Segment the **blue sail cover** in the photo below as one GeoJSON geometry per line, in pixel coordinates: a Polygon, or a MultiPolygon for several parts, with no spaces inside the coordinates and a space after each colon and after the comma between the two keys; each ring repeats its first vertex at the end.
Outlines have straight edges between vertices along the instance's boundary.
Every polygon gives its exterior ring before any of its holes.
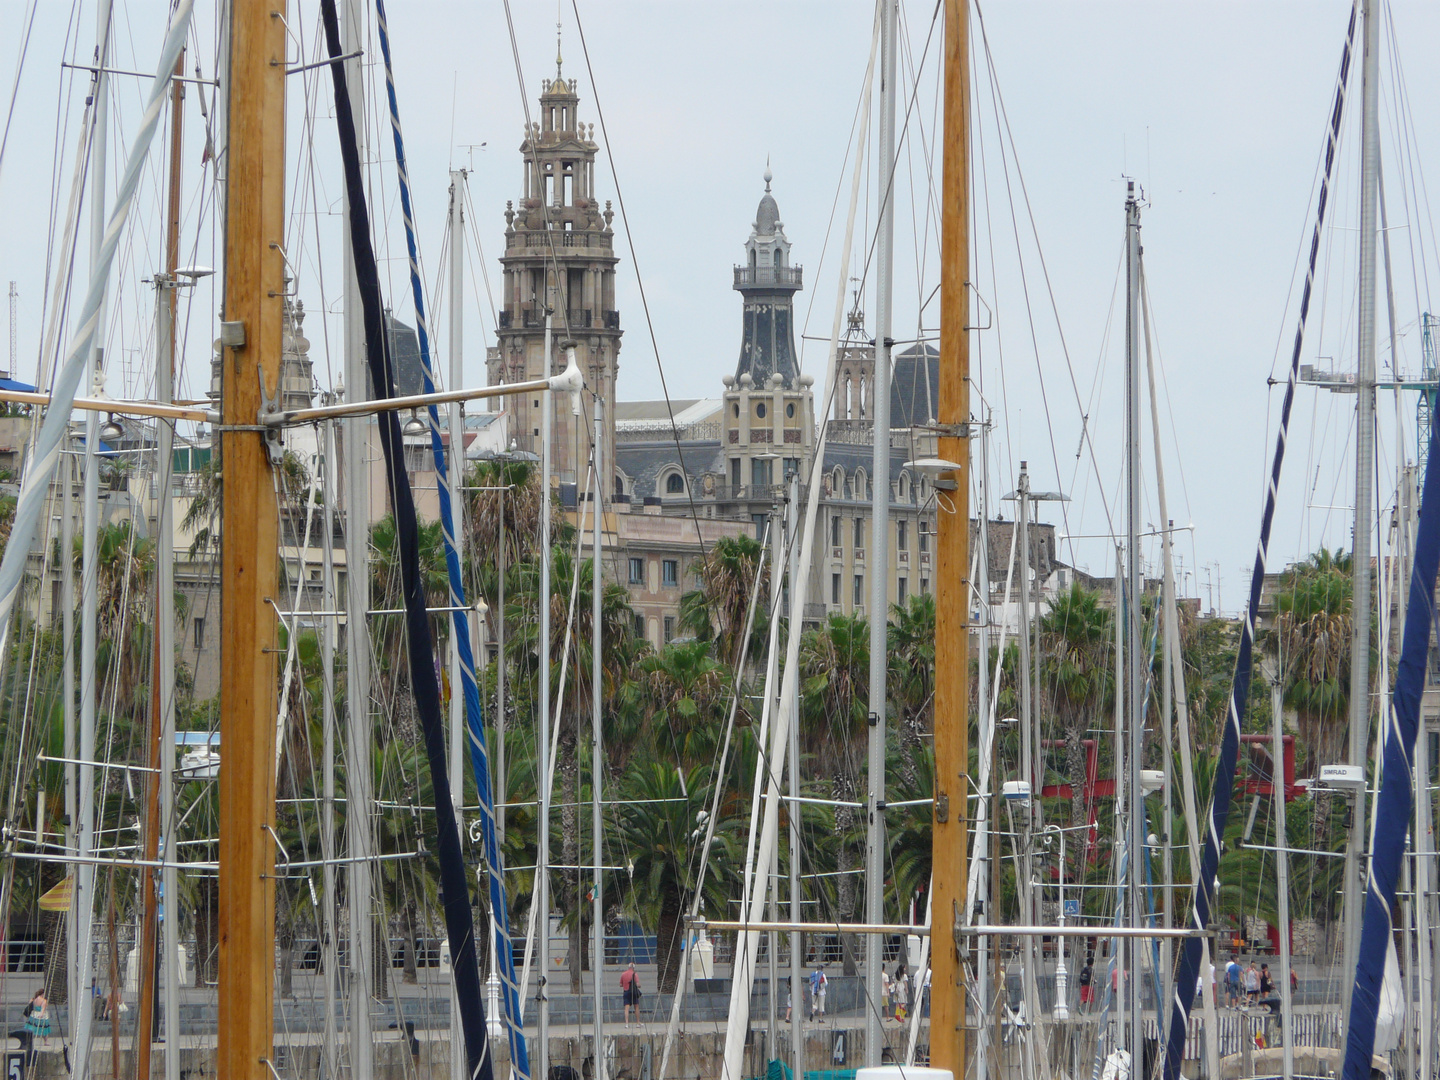
{"type": "Polygon", "coordinates": [[[1373,825],[1373,847],[1367,883],[1364,921],[1351,1001],[1344,1069],[1344,1080],[1369,1080],[1386,959],[1393,933],[1391,914],[1396,902],[1396,885],[1412,820],[1414,787],[1413,758],[1430,643],[1437,572],[1440,561],[1440,467],[1432,427],[1400,657],[1390,710],[1382,729],[1382,776],[1373,825]]]}
{"type": "MultiPolygon", "coordinates": [[[[472,766],[477,788],[496,957],[512,1069],[519,1080],[529,1080],[530,1072],[508,920],[507,900],[497,837],[482,706],[476,676],[461,564],[457,549],[450,486],[437,405],[427,407],[431,447],[438,479],[437,487],[448,579],[453,632],[457,648],[472,766]]],[[[389,106],[409,260],[409,268],[423,376],[423,393],[435,393],[433,370],[413,214],[407,161],[398,110],[384,0],[376,0],[378,31],[384,59],[389,106]]],[[[451,431],[452,444],[463,462],[463,432],[451,431]]]]}
{"type": "Polygon", "coordinates": [[[1279,428],[1267,486],[1260,533],[1232,683],[1232,692],[1215,772],[1212,799],[1197,880],[1193,888],[1190,926],[1197,934],[1184,940],[1173,985],[1171,1017],[1163,1065],[1164,1080],[1179,1080],[1190,1012],[1201,967],[1203,943],[1201,936],[1209,924],[1223,838],[1231,806],[1242,724],[1249,696],[1256,617],[1259,608],[1279,482],[1284,457],[1318,255],[1329,194],[1329,184],[1339,136],[1359,4],[1352,5],[1330,118],[1327,126],[1323,172],[1296,333],[1283,401],[1279,428]]]}

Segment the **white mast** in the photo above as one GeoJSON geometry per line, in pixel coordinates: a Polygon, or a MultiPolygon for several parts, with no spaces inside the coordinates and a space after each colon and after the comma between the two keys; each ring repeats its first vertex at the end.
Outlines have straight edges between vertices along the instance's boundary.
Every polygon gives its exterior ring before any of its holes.
{"type": "MultiPolygon", "coordinates": [[[[449,327],[448,342],[450,357],[449,386],[453,389],[463,386],[463,272],[464,242],[462,190],[465,174],[463,170],[450,170],[449,209],[450,254],[449,275],[449,327]]],[[[453,808],[463,834],[464,772],[466,723],[464,695],[461,691],[461,668],[458,637],[451,628],[449,646],[450,686],[450,710],[449,779],[453,808]]],[[[458,401],[450,404],[448,422],[450,455],[448,477],[450,490],[455,551],[460,564],[464,565],[463,497],[464,468],[465,460],[462,406],[458,401]]],[[[451,1032],[460,1031],[461,1022],[457,992],[452,984],[450,999],[451,1032]]],[[[451,1080],[464,1080],[466,1069],[463,1054],[451,1052],[451,1080]]],[[[456,958],[452,954],[452,975],[456,958]]]]}
{"type": "MultiPolygon", "coordinates": [[[[1369,741],[1370,697],[1369,661],[1371,533],[1375,524],[1373,516],[1376,298],[1376,223],[1379,159],[1378,75],[1379,5],[1375,0],[1363,0],[1362,151],[1357,365],[1356,482],[1352,569],[1352,624],[1349,716],[1349,764],[1364,769],[1369,741]]],[[[1343,880],[1344,952],[1342,1012],[1348,1021],[1363,915],[1361,859],[1366,837],[1366,792],[1362,789],[1356,793],[1343,880]]]]}
{"type": "MultiPolygon", "coordinates": [[[[173,503],[171,486],[174,421],[157,421],[157,526],[156,575],[157,591],[155,647],[158,651],[158,687],[160,714],[160,754],[159,805],[161,872],[164,912],[161,925],[162,977],[162,1003],[166,1044],[164,1071],[166,1080],[180,1080],[179,977],[176,960],[179,949],[178,849],[176,844],[174,767],[175,763],[174,576],[173,503]]],[[[154,275],[160,314],[157,338],[157,398],[162,404],[173,401],[174,356],[173,351],[177,278],[172,274],[154,275]]],[[[141,963],[153,963],[153,957],[141,957],[141,963]]]]}
{"type": "MultiPolygon", "coordinates": [[[[373,934],[370,820],[372,731],[370,710],[369,571],[369,416],[359,415],[345,419],[343,433],[346,466],[347,660],[347,801],[346,822],[349,862],[348,890],[351,969],[350,994],[350,1063],[352,1080],[371,1080],[374,1071],[370,1010],[373,969],[373,934]]],[[[370,399],[365,333],[351,239],[347,235],[344,265],[344,335],[345,377],[351,402],[370,399]]],[[[353,57],[345,61],[347,86],[356,116],[364,116],[362,69],[357,53],[364,39],[363,6],[359,0],[345,0],[341,22],[343,52],[353,57]]],[[[356,130],[360,160],[365,161],[365,129],[362,122],[356,130]]]]}
{"type": "MultiPolygon", "coordinates": [[[[800,932],[792,931],[789,936],[790,958],[790,1029],[793,1076],[804,1077],[803,986],[801,963],[802,937],[800,932]]],[[[800,885],[800,813],[803,805],[792,800],[788,814],[790,921],[799,926],[802,916],[800,885]]],[[[791,476],[786,509],[786,541],[790,547],[789,574],[792,591],[799,574],[799,500],[800,480],[798,473],[791,476]]],[[[799,724],[792,724],[789,729],[788,794],[795,801],[801,794],[799,767],[799,724]]],[[[793,620],[796,613],[792,605],[788,616],[793,620]]]]}
{"type": "MultiPolygon", "coordinates": [[[[1127,183],[1126,216],[1127,261],[1126,383],[1127,579],[1125,603],[1117,609],[1125,613],[1129,660],[1126,685],[1129,756],[1130,817],[1128,851],[1129,921],[1132,928],[1143,925],[1142,889],[1145,854],[1145,808],[1141,780],[1144,741],[1142,710],[1144,687],[1141,660],[1141,597],[1143,585],[1139,548],[1141,501],[1140,450],[1141,429],[1140,410],[1140,241],[1139,208],[1132,180],[1127,183]]],[[[1130,1013],[1129,1047],[1134,1071],[1140,1071],[1143,1064],[1142,991],[1142,955],[1148,946],[1144,939],[1132,937],[1128,990],[1130,1013]]]]}
{"type": "MultiPolygon", "coordinates": [[[[97,537],[98,521],[98,462],[99,415],[91,410],[86,418],[82,524],[81,694],[77,852],[83,859],[92,855],[95,843],[94,767],[98,692],[96,662],[98,617],[97,537]]],[[[96,259],[103,242],[105,223],[105,191],[108,120],[108,77],[106,73],[112,4],[98,4],[98,40],[96,48],[96,76],[91,90],[95,97],[94,120],[90,157],[91,179],[91,256],[96,259]]],[[[95,866],[83,861],[76,868],[75,909],[78,917],[74,929],[79,945],[79,984],[81,993],[87,993],[93,974],[92,925],[95,901],[95,866]]],[[[92,1015],[88,1007],[75,1010],[74,1032],[79,1074],[82,1080],[88,1070],[92,1015]]],[[[102,362],[106,305],[103,300],[98,311],[91,366],[92,392],[103,387],[102,362]]]]}
{"type": "MultiPolygon", "coordinates": [[[[538,1050],[533,1076],[545,1080],[549,1077],[549,1031],[548,990],[550,930],[549,861],[550,788],[549,775],[551,631],[550,625],[551,549],[551,483],[553,427],[553,391],[547,388],[541,396],[541,519],[539,611],[540,667],[539,673],[540,703],[537,748],[537,787],[538,791],[537,856],[533,901],[537,911],[537,1020],[538,1050]]],[[[545,328],[542,370],[547,378],[552,372],[552,312],[547,281],[545,300],[545,328]]]]}
{"type": "MultiPolygon", "coordinates": [[[[592,526],[591,641],[592,801],[593,888],[592,910],[594,1019],[593,1046],[596,1080],[606,1080],[604,1045],[604,978],[603,829],[602,810],[604,767],[603,751],[602,613],[603,576],[601,570],[603,504],[606,485],[604,467],[604,377],[597,365],[594,389],[593,424],[594,496],[591,508],[592,526]]],[[[575,350],[572,343],[569,356],[573,359],[575,350]]]]}
{"type": "MultiPolygon", "coordinates": [[[[884,923],[884,851],[885,751],[887,727],[887,627],[889,575],[890,443],[890,387],[893,272],[896,42],[897,10],[896,0],[881,0],[880,84],[877,158],[881,195],[876,254],[876,334],[872,408],[872,536],[869,555],[869,666],[866,883],[866,920],[873,924],[884,923]]],[[[879,1009],[884,936],[867,935],[863,1010],[865,1018],[865,1062],[870,1067],[880,1066],[883,1028],[879,1009]]]]}
{"type": "MultiPolygon", "coordinates": [[[[338,957],[334,816],[335,806],[335,687],[334,683],[335,617],[329,614],[322,621],[322,797],[321,834],[323,909],[321,920],[321,959],[323,974],[324,1021],[321,1066],[323,1080],[335,1080],[339,1076],[336,1055],[336,1001],[338,957]]],[[[323,503],[323,523],[324,533],[322,549],[323,585],[322,609],[330,614],[337,610],[333,568],[335,428],[334,421],[328,420],[323,423],[322,463],[325,497],[323,503]]]]}

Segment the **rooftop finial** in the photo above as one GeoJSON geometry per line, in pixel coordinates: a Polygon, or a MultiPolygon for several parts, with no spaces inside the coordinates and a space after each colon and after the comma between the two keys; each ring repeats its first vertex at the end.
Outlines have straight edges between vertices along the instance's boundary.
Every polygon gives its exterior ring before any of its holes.
{"type": "Polygon", "coordinates": [[[770,186],[772,179],[772,175],[770,167],[770,161],[767,154],[767,159],[766,168],[763,177],[765,184],[765,191],[770,193],[770,186]]]}
{"type": "Polygon", "coordinates": [[[557,54],[556,58],[557,68],[557,74],[556,78],[559,82],[562,77],[562,63],[563,63],[561,51],[561,24],[558,9],[557,12],[557,54]]]}

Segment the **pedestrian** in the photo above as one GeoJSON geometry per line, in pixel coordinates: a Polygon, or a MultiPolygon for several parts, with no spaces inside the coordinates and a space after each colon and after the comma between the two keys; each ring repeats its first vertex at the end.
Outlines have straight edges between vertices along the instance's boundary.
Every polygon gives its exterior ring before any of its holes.
{"type": "Polygon", "coordinates": [[[1209,965],[1209,978],[1211,993],[1215,1007],[1218,1008],[1220,1003],[1219,998],[1219,987],[1216,981],[1216,966],[1212,961],[1209,965]]]}
{"type": "Polygon", "coordinates": [[[1231,1007],[1235,1007],[1239,1002],[1241,991],[1241,968],[1238,962],[1233,959],[1226,964],[1227,1004],[1231,1007]]]}
{"type": "Polygon", "coordinates": [[[640,1015],[641,991],[635,966],[632,961],[620,975],[620,984],[623,996],[625,1023],[628,1028],[631,1024],[631,1010],[633,1006],[635,1017],[635,1022],[639,1023],[640,1015]]]}
{"type": "Polygon", "coordinates": [[[890,975],[881,965],[881,1012],[882,1020],[890,1018],[890,1011],[892,999],[892,985],[890,975]]]}
{"type": "Polygon", "coordinates": [[[1295,969],[1292,966],[1290,973],[1290,982],[1292,994],[1298,991],[1299,984],[1298,975],[1295,969]]]}
{"type": "Polygon", "coordinates": [[[1259,991],[1261,999],[1267,999],[1274,993],[1274,983],[1269,969],[1267,964],[1262,964],[1259,979],[1259,991]]]}
{"type": "Polygon", "coordinates": [[[1260,988],[1260,979],[1259,972],[1253,960],[1244,971],[1244,986],[1247,1004],[1253,1005],[1257,1002],[1260,988]]]}
{"type": "Polygon", "coordinates": [[[828,980],[823,969],[823,964],[818,964],[809,977],[811,996],[811,1004],[810,1017],[813,1022],[819,1017],[819,1022],[823,1023],[826,1009],[826,991],[828,980]]]}
{"type": "Polygon", "coordinates": [[[906,1018],[908,1006],[909,988],[909,982],[908,973],[902,963],[898,964],[892,984],[892,993],[895,1005],[895,1015],[896,1019],[903,1022],[906,1018]]]}
{"type": "Polygon", "coordinates": [[[1080,991],[1080,1002],[1082,1006],[1090,1005],[1092,998],[1093,966],[1092,956],[1087,955],[1085,962],[1079,974],[1078,979],[1080,991]]]}
{"type": "Polygon", "coordinates": [[[920,999],[922,1010],[922,1015],[925,1019],[929,1019],[930,1015],[930,995],[932,968],[928,964],[924,971],[923,985],[920,991],[920,999]]]}
{"type": "Polygon", "coordinates": [[[48,1002],[43,986],[34,995],[27,1004],[24,1010],[24,1030],[35,1038],[48,1037],[51,1033],[51,1018],[48,1008],[48,1002]]]}

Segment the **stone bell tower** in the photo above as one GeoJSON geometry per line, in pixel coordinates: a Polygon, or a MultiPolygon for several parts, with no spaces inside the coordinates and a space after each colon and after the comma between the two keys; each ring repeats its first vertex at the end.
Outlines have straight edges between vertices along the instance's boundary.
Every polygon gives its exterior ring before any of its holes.
{"type": "MultiPolygon", "coordinates": [[[[615,299],[615,257],[611,206],[596,196],[594,126],[579,122],[576,81],[563,79],[558,51],[556,77],[543,80],[537,120],[530,122],[521,144],[524,184],[519,201],[507,203],[503,281],[503,307],[498,317],[497,344],[487,362],[489,385],[539,379],[564,369],[563,343],[574,340],[587,387],[599,391],[605,403],[605,461],[611,478],[615,471],[615,382],[621,331],[615,299]],[[552,311],[552,352],[545,357],[545,312],[552,311]]],[[[588,404],[576,422],[568,398],[556,397],[552,451],[556,477],[561,481],[584,483],[592,423],[588,404]]],[[[539,395],[496,400],[495,404],[512,411],[511,430],[518,448],[541,453],[541,412],[539,395]]],[[[605,491],[614,491],[613,479],[607,479],[605,491]]]]}

